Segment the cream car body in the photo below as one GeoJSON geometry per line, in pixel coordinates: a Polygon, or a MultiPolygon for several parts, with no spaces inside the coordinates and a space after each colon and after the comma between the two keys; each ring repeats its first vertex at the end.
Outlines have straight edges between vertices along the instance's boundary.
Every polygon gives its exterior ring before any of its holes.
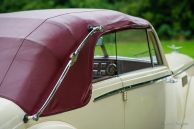
{"type": "Polygon", "coordinates": [[[194,60],[187,56],[176,52],[165,55],[163,51],[159,40],[153,28],[151,30],[155,35],[156,41],[163,63],[163,65],[134,71],[114,77],[93,83],[92,86],[92,96],[89,102],[86,106],[70,111],[53,115],[42,117],[37,121],[30,120],[26,123],[23,122],[24,115],[26,114],[19,106],[10,100],[2,98],[0,98],[0,129],[101,129],[173,129],[190,129],[194,127],[193,121],[194,119],[194,112],[192,109],[194,105],[194,91],[193,87],[194,83],[194,60]]]}

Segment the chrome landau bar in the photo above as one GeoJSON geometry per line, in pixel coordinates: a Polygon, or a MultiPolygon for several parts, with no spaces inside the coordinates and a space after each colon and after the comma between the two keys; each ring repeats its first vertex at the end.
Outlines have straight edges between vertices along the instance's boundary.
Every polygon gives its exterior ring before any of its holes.
{"type": "Polygon", "coordinates": [[[60,86],[62,82],[67,74],[69,70],[77,60],[78,56],[80,52],[87,42],[90,37],[96,32],[103,32],[103,27],[101,26],[91,27],[90,25],[90,31],[89,33],[84,39],[75,51],[70,55],[70,59],[67,64],[62,73],[60,76],[60,77],[52,90],[50,94],[42,106],[38,111],[38,112],[33,115],[30,116],[26,114],[23,119],[24,123],[27,123],[29,119],[31,119],[37,121],[38,121],[40,116],[45,109],[48,105],[54,96],[56,92],[60,86]]]}

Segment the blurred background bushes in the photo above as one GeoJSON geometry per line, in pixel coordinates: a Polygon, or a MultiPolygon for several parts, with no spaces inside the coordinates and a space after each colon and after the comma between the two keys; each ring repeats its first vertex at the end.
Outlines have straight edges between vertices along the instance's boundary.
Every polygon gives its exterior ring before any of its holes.
{"type": "Polygon", "coordinates": [[[192,9],[194,6],[194,0],[30,0],[0,0],[0,13],[11,12],[15,11],[28,10],[40,9],[61,8],[104,8],[109,9],[116,10],[132,15],[144,18],[150,21],[154,26],[158,33],[160,38],[165,39],[170,39],[183,40],[194,39],[194,18],[193,13],[194,15],[194,9],[192,9]]]}

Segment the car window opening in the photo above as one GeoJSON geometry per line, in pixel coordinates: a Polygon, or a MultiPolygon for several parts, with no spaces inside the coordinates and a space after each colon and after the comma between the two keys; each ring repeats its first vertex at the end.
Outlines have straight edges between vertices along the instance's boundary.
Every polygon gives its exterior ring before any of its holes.
{"type": "Polygon", "coordinates": [[[158,54],[156,51],[156,46],[154,46],[153,39],[153,35],[150,36],[150,33],[146,31],[148,30],[146,29],[131,29],[127,30],[119,31],[116,32],[105,34],[99,38],[96,45],[94,54],[93,73],[93,82],[101,81],[102,80],[117,76],[126,73],[142,69],[153,67],[160,65],[159,59],[158,58],[158,54]]]}

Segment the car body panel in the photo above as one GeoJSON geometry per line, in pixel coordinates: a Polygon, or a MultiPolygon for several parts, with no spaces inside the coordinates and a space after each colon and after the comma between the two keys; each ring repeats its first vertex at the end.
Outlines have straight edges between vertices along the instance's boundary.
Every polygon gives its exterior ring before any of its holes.
{"type": "Polygon", "coordinates": [[[192,65],[194,64],[193,61],[193,59],[183,54],[175,52],[173,52],[169,54],[166,54],[166,58],[168,62],[169,66],[169,69],[175,74],[179,74],[177,73],[182,72],[192,65]]]}
{"type": "Polygon", "coordinates": [[[170,83],[167,83],[166,92],[165,90],[166,96],[166,123],[165,121],[166,128],[164,129],[169,129],[186,128],[190,127],[194,124],[191,122],[192,118],[186,116],[193,116],[193,111],[188,108],[192,104],[193,98],[191,97],[193,81],[192,81],[194,70],[194,65],[193,60],[189,57],[179,53],[175,52],[166,55],[167,61],[169,62],[169,66],[173,73],[174,77],[175,80],[170,83]],[[186,81],[185,83],[185,79],[186,77],[186,81]]]}
{"type": "Polygon", "coordinates": [[[21,108],[17,105],[11,101],[3,98],[0,98],[0,115],[1,113],[0,122],[0,129],[25,129],[24,126],[25,128],[23,121],[22,122],[23,117],[25,114],[21,108]],[[8,109],[8,113],[7,111],[8,109]]]}
{"type": "Polygon", "coordinates": [[[193,109],[194,105],[194,85],[193,87],[194,83],[194,76],[193,78],[194,68],[193,66],[190,70],[188,75],[193,75],[189,78],[189,85],[187,98],[186,107],[184,118],[184,120],[182,124],[182,129],[190,129],[194,127],[193,120],[194,122],[194,113],[193,109]],[[193,74],[190,74],[191,73],[193,74]]]}
{"type": "MultiPolygon", "coordinates": [[[[49,117],[45,117],[41,118],[39,122],[54,120],[62,120],[73,125],[78,128],[91,128],[92,124],[94,129],[101,128],[118,128],[118,123],[112,125],[105,125],[108,123],[115,123],[114,118],[119,116],[124,117],[125,121],[125,127],[136,128],[147,128],[176,129],[181,128],[184,117],[186,98],[186,93],[188,89],[188,84],[182,87],[182,83],[180,80],[174,83],[169,82],[169,76],[159,79],[154,82],[143,85],[143,84],[136,88],[127,90],[127,99],[125,102],[123,99],[123,93],[121,92],[105,97],[103,97],[95,102],[94,98],[101,96],[110,92],[121,88],[133,84],[133,81],[129,81],[133,75],[134,77],[139,77],[137,72],[133,72],[135,73],[130,75],[125,75],[116,79],[110,79],[94,84],[93,95],[92,99],[89,104],[85,107],[62,114],[57,115],[49,117]],[[110,103],[113,98],[115,102],[120,100],[120,105],[124,104],[124,107],[117,108],[119,107],[114,103],[110,103]],[[86,123],[84,119],[88,120],[88,116],[89,116],[97,121],[87,121],[89,122],[86,126],[85,123],[86,123]],[[104,111],[100,111],[98,105],[98,109],[94,108],[96,104],[104,107],[104,111]],[[119,79],[123,81],[123,78],[129,78],[129,80],[122,83],[122,85],[118,83],[119,79]],[[114,80],[113,82],[120,85],[115,85],[109,80],[114,80]],[[114,112],[115,114],[110,114],[105,112],[114,112]],[[103,120],[99,116],[103,114],[103,120]],[[114,99],[117,95],[118,99],[114,99]],[[80,116],[84,116],[84,118],[80,118],[80,116]],[[122,109],[121,112],[117,109],[122,109]],[[111,86],[107,86],[109,83],[111,86]],[[92,112],[96,110],[98,112],[92,112]],[[120,114],[126,114],[123,116],[120,114]],[[104,123],[99,125],[98,123],[104,123]],[[118,116],[113,116],[116,114],[118,116]],[[106,108],[108,105],[108,109],[106,108]],[[138,123],[142,122],[142,124],[138,123]]],[[[155,68],[157,69],[160,76],[160,73],[158,69],[163,69],[166,75],[171,75],[167,68],[163,67],[159,68],[155,68]]],[[[176,79],[179,79],[186,75],[186,71],[176,76],[176,79]]],[[[140,80],[147,81],[151,79],[147,74],[143,74],[145,78],[144,79],[140,78],[140,80]]],[[[151,72],[153,74],[153,78],[157,78],[157,73],[158,72],[151,72]]],[[[30,122],[28,126],[31,126],[38,123],[36,122],[30,122]]],[[[143,73],[143,69],[139,74],[143,73]]],[[[138,81],[134,81],[135,85],[138,81]]],[[[186,127],[191,127],[190,124],[186,127]]],[[[118,118],[116,121],[119,122],[118,118]]],[[[122,124],[122,119],[120,121],[122,124]]]]}
{"type": "Polygon", "coordinates": [[[167,83],[165,91],[166,95],[166,111],[165,113],[166,119],[165,121],[166,129],[172,129],[181,128],[181,125],[183,121],[185,112],[185,106],[187,99],[186,101],[187,97],[188,85],[187,83],[183,88],[182,83],[182,77],[186,75],[186,73],[179,74],[181,75],[176,76],[176,78],[175,82],[171,82],[167,83]]]}
{"type": "Polygon", "coordinates": [[[142,85],[142,87],[137,88],[127,91],[127,100],[125,103],[125,127],[128,129],[132,128],[137,129],[164,129],[164,125],[161,123],[164,123],[165,117],[164,116],[165,109],[164,105],[165,101],[165,96],[164,92],[160,92],[165,90],[165,80],[161,80],[163,81],[158,81],[152,84],[142,85]]]}
{"type": "Polygon", "coordinates": [[[57,121],[50,121],[46,122],[43,122],[34,126],[33,126],[27,129],[75,129],[73,126],[63,122],[57,121]]]}
{"type": "Polygon", "coordinates": [[[133,73],[121,76],[120,76],[123,82],[123,86],[126,88],[127,96],[127,102],[126,100],[124,104],[125,106],[125,127],[128,128],[142,129],[146,128],[153,129],[163,129],[165,124],[161,124],[165,122],[165,92],[166,82],[165,78],[171,75],[171,71],[168,71],[167,67],[161,66],[159,66],[155,68],[150,68],[142,70],[137,71],[133,73]]]}
{"type": "MultiPolygon", "coordinates": [[[[119,129],[124,129],[124,110],[122,94],[120,93],[108,97],[97,101],[94,101],[95,97],[97,97],[103,93],[103,94],[109,92],[111,88],[111,90],[115,90],[115,86],[117,90],[118,89],[122,88],[122,84],[120,79],[116,78],[112,79],[106,80],[102,82],[96,83],[93,86],[93,94],[91,99],[88,105],[82,108],[75,110],[55,115],[47,117],[41,117],[39,121],[38,122],[50,121],[54,120],[55,121],[62,121],[68,123],[72,125],[76,128],[83,129],[91,129],[89,128],[97,129],[101,128],[112,129],[116,129],[121,128],[119,129]]],[[[30,122],[26,124],[30,127],[34,124],[37,124],[37,122],[30,121],[30,122]]]]}

